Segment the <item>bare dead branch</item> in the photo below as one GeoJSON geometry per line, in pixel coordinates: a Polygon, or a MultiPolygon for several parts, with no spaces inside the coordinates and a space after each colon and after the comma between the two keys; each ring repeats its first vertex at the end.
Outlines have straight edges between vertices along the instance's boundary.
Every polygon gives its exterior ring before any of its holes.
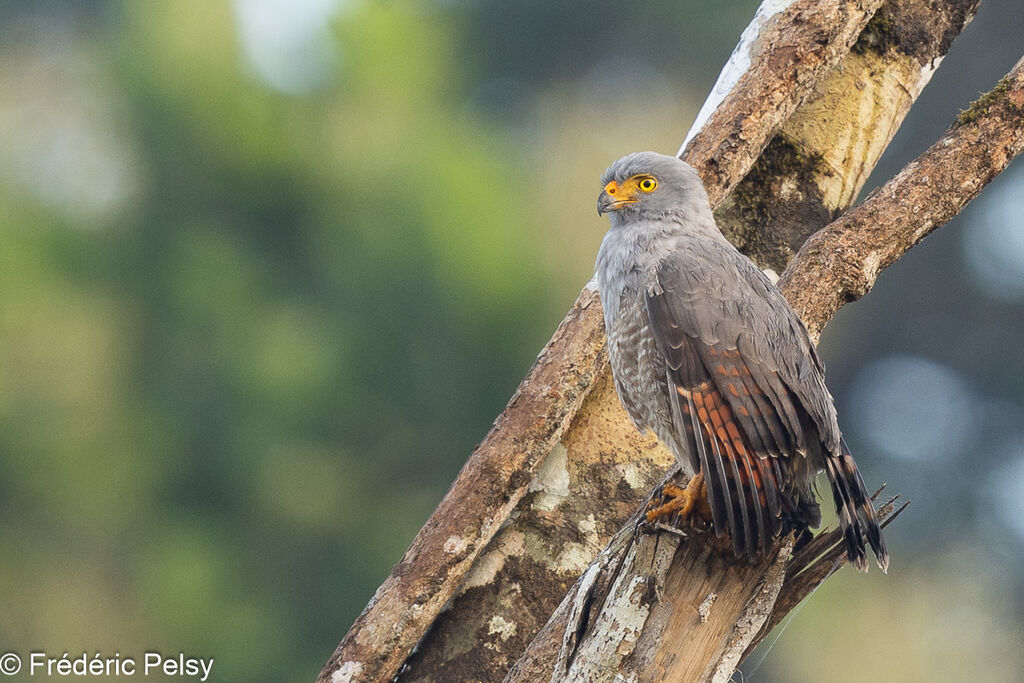
{"type": "MultiPolygon", "coordinates": [[[[514,516],[490,542],[403,668],[402,679],[429,682],[456,679],[493,680],[504,674],[544,624],[574,580],[672,463],[672,456],[649,437],[638,436],[622,410],[605,368],[559,441],[535,472],[528,493],[515,508],[514,516]]],[[[847,207],[946,51],[973,14],[979,0],[939,0],[925,5],[918,0],[888,0],[838,65],[821,78],[791,118],[782,127],[751,171],[721,205],[739,210],[716,212],[724,231],[757,263],[781,270],[808,235],[830,222],[837,212],[847,207]],[[871,133],[850,136],[851,129],[871,133]]],[[[762,25],[755,18],[716,85],[715,93],[732,91],[741,73],[733,62],[774,44],[752,29],[762,25]]],[[[746,109],[756,114],[764,103],[743,91],[746,109]]],[[[762,17],[765,31],[777,26],[780,15],[762,17]]],[[[712,95],[702,111],[711,112],[721,100],[712,95]]]]}
{"type": "MultiPolygon", "coordinates": [[[[646,500],[572,588],[547,623],[507,675],[504,683],[525,683],[538,680],[565,681],[610,681],[618,674],[635,681],[728,681],[741,661],[794,607],[847,561],[841,530],[824,530],[792,556],[793,537],[782,539],[772,554],[754,563],[733,557],[731,545],[709,535],[687,529],[683,538],[676,533],[636,533],[646,500]]],[[[897,496],[878,509],[885,527],[907,506],[896,507],[897,496]]],[[[673,472],[664,481],[684,482],[673,472]]]]}

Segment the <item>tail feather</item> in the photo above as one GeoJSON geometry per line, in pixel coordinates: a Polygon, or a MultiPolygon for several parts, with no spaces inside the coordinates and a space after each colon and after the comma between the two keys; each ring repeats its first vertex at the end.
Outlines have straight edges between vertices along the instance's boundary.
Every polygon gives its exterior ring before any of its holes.
{"type": "Polygon", "coordinates": [[[867,546],[871,547],[879,567],[884,572],[888,570],[889,559],[872,501],[854,460],[844,440],[841,444],[840,456],[826,456],[827,471],[835,500],[839,519],[850,560],[859,571],[867,571],[867,546]]]}

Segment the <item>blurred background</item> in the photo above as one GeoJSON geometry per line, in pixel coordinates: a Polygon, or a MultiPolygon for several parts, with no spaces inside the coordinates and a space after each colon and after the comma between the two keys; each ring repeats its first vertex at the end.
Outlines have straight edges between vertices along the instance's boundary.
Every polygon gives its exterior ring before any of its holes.
{"type": "MultiPolygon", "coordinates": [[[[593,213],[599,175],[617,156],[642,148],[674,153],[758,2],[659,1],[636,3],[481,0],[162,0],[7,0],[0,10],[0,650],[140,654],[149,648],[216,658],[212,679],[230,681],[310,681],[445,491],[587,279],[606,224],[593,213]]],[[[867,299],[843,309],[821,340],[842,423],[869,485],[886,481],[914,503],[888,534],[894,566],[888,577],[841,572],[803,606],[776,643],[746,664],[745,681],[1019,681],[1024,661],[1024,166],[1018,160],[960,216],[887,271],[867,299]]],[[[1024,16],[1014,0],[986,0],[907,119],[867,189],[880,183],[928,146],[980,92],[990,89],[1024,52],[1024,16]]]]}

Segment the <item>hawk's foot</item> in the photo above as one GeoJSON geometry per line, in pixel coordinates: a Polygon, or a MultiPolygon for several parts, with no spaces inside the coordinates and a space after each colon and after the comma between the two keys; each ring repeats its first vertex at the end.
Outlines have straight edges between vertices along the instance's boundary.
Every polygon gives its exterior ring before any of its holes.
{"type": "Polygon", "coordinates": [[[673,516],[694,523],[710,520],[711,516],[703,474],[699,472],[691,478],[685,489],[671,483],[667,484],[655,496],[652,500],[645,515],[647,523],[652,523],[657,520],[673,516]]]}

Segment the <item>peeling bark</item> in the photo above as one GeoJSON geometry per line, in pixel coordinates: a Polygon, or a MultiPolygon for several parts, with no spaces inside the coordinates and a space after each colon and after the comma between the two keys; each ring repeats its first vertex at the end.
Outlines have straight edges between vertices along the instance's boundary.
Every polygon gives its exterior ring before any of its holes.
{"type": "Polygon", "coordinates": [[[652,436],[639,437],[617,401],[605,400],[614,394],[609,373],[601,375],[566,435],[539,467],[520,505],[467,575],[448,610],[441,614],[402,674],[401,680],[430,681],[474,680],[499,681],[547,619],[564,594],[625,519],[634,511],[637,502],[657,484],[674,459],[652,436]],[[580,496],[579,490],[601,489],[603,496],[580,496]],[[495,623],[506,625],[504,629],[494,628],[495,623]]]}
{"type": "MultiPolygon", "coordinates": [[[[599,302],[592,286],[587,286],[487,436],[472,455],[441,503],[326,664],[317,681],[387,681],[405,664],[401,678],[411,680],[497,680],[528,644],[573,580],[602,547],[672,460],[660,445],[637,434],[623,412],[609,380],[599,302]]],[[[754,77],[740,76],[689,146],[687,158],[704,176],[714,205],[739,182],[767,143],[832,66],[850,59],[849,48],[880,2],[819,1],[799,0],[763,22],[747,52],[754,77]]],[[[918,1],[915,12],[930,13],[930,7],[918,1]]]]}

